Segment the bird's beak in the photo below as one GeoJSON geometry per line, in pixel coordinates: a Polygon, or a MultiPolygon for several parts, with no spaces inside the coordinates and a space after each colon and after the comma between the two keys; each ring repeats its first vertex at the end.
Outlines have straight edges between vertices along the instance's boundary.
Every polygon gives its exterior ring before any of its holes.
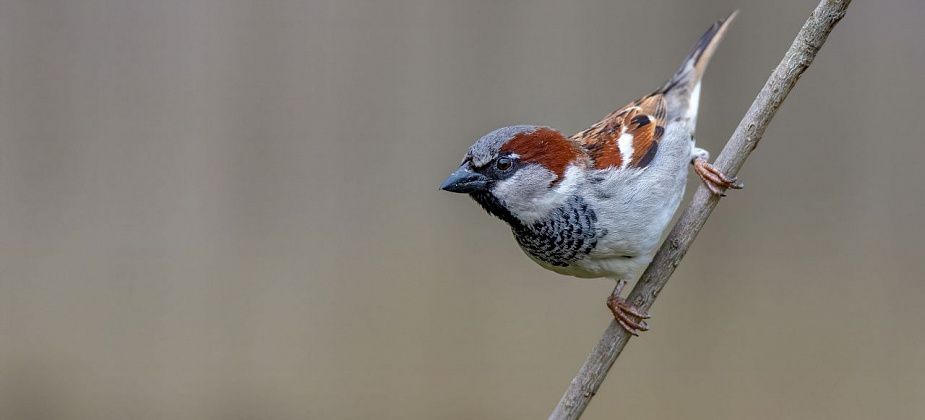
{"type": "Polygon", "coordinates": [[[484,189],[488,183],[488,177],[471,170],[468,164],[463,164],[444,181],[440,188],[447,191],[459,193],[470,193],[484,189]]]}

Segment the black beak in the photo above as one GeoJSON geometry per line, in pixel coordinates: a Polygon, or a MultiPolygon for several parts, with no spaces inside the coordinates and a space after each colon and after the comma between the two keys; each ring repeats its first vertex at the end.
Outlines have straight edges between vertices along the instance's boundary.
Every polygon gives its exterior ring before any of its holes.
{"type": "Polygon", "coordinates": [[[489,180],[486,176],[472,171],[468,164],[464,164],[449,176],[442,184],[440,188],[447,191],[459,193],[470,193],[484,189],[487,185],[489,180]]]}

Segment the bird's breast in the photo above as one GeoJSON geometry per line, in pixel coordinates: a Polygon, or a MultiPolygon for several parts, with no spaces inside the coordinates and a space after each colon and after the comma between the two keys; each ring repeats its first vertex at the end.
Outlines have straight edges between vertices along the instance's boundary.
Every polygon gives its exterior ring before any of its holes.
{"type": "Polygon", "coordinates": [[[565,267],[588,256],[596,248],[599,238],[606,234],[606,230],[600,228],[597,223],[598,219],[594,209],[579,196],[574,196],[568,200],[560,207],[552,211],[547,218],[528,225],[513,226],[512,229],[517,242],[526,253],[543,265],[554,267],[565,267]]]}

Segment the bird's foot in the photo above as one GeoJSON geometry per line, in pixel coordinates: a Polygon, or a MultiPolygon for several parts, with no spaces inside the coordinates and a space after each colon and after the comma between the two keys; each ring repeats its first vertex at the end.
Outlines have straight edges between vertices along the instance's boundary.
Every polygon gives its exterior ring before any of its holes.
{"type": "Polygon", "coordinates": [[[721,171],[701,157],[697,157],[693,161],[694,170],[709,190],[714,194],[721,196],[726,196],[725,192],[726,188],[739,189],[743,188],[743,184],[734,177],[729,177],[721,171]]]}
{"type": "Polygon", "coordinates": [[[640,331],[648,331],[648,325],[644,320],[650,318],[648,314],[635,306],[627,303],[625,299],[621,297],[622,291],[627,283],[625,280],[620,280],[612,293],[607,300],[607,306],[611,311],[616,321],[628,332],[632,335],[637,336],[640,331]]]}

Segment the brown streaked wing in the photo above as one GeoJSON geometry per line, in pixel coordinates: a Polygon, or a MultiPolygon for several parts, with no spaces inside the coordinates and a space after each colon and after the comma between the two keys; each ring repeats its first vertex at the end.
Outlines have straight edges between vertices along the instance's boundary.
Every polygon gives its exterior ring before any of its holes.
{"type": "Polygon", "coordinates": [[[662,94],[656,93],[639,99],[609,114],[588,129],[575,134],[571,138],[581,144],[592,160],[595,168],[604,169],[613,167],[620,168],[642,168],[648,165],[654,157],[666,123],[666,103],[662,94]],[[633,151],[628,161],[624,161],[618,142],[623,134],[633,135],[633,151]]]}

